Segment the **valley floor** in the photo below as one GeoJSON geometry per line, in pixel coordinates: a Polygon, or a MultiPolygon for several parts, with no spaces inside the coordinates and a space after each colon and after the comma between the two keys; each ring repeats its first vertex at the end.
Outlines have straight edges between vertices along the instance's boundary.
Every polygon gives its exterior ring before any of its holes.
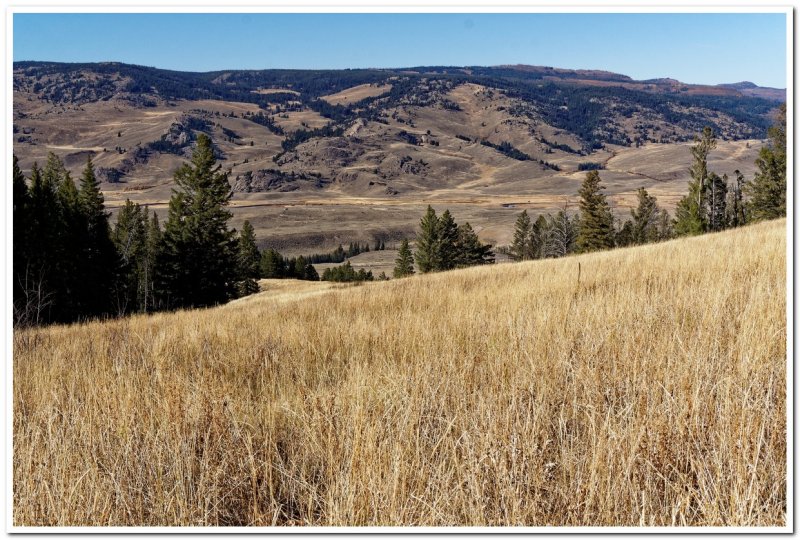
{"type": "Polygon", "coordinates": [[[483,267],[357,286],[263,281],[263,293],[217,308],[58,327],[19,330],[14,333],[14,524],[19,525],[478,525],[782,526],[786,524],[787,478],[786,220],[701,237],[562,259],[483,267]]]}

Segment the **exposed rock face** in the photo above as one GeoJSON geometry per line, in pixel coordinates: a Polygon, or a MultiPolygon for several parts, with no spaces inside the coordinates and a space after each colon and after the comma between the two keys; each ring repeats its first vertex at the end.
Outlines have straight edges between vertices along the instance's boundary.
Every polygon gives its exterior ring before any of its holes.
{"type": "Polygon", "coordinates": [[[232,190],[236,192],[244,192],[244,193],[273,191],[286,192],[297,190],[301,183],[306,185],[310,184],[316,187],[322,187],[330,182],[319,175],[297,174],[293,172],[288,173],[275,169],[263,169],[265,170],[250,171],[237,175],[231,183],[232,190]]]}

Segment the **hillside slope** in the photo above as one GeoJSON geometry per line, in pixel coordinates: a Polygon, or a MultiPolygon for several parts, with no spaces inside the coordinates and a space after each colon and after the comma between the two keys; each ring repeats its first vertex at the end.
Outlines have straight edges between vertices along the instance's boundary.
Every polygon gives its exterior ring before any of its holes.
{"type": "Polygon", "coordinates": [[[14,522],[34,525],[784,525],[786,517],[786,221],[782,220],[702,237],[563,259],[484,267],[351,287],[313,284],[265,283],[265,292],[219,308],[62,327],[16,331],[14,338],[14,522]]]}

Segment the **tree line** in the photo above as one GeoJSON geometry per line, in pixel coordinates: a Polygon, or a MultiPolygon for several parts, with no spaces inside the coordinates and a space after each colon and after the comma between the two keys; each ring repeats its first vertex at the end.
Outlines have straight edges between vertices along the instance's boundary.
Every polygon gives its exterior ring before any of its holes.
{"type": "Polygon", "coordinates": [[[175,187],[169,203],[168,217],[163,230],[155,213],[150,214],[148,208],[128,201],[120,210],[116,224],[112,229],[92,161],[88,159],[78,186],[57,156],[50,154],[43,169],[34,164],[26,180],[15,156],[13,164],[13,308],[15,325],[68,322],[140,312],[212,306],[256,291],[260,259],[252,226],[246,221],[240,233],[227,226],[232,214],[226,207],[232,195],[227,176],[216,162],[210,139],[201,133],[190,162],[180,167],[174,175],[175,187]]]}
{"type": "Polygon", "coordinates": [[[587,252],[656,242],[679,236],[686,236],[718,231],[756,221],[784,217],[786,213],[786,105],[780,108],[776,124],[768,130],[769,141],[761,150],[755,162],[757,169],[753,179],[746,181],[742,173],[736,170],[732,179],[709,170],[707,157],[716,146],[716,139],[710,127],[706,127],[691,148],[692,160],[688,192],[678,203],[674,220],[643,187],[637,190],[637,205],[624,222],[615,222],[597,170],[588,172],[579,191],[579,212],[569,216],[567,205],[555,215],[540,215],[533,223],[525,210],[516,219],[513,241],[506,252],[516,261],[565,256],[571,253],[587,252]]]}

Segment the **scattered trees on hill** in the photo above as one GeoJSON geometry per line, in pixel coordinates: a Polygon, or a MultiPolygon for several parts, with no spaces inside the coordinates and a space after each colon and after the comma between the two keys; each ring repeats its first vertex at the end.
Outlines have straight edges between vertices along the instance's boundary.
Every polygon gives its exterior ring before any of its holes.
{"type": "Polygon", "coordinates": [[[515,224],[515,230],[513,240],[509,250],[509,256],[516,261],[562,257],[574,252],[576,247],[578,217],[569,217],[567,205],[554,216],[550,214],[539,216],[535,222],[531,222],[526,210],[520,213],[515,224]]]}
{"type": "Polygon", "coordinates": [[[323,273],[321,278],[323,281],[344,282],[374,281],[374,277],[371,271],[366,271],[362,268],[355,272],[349,260],[343,265],[326,269],[323,273]]]}

